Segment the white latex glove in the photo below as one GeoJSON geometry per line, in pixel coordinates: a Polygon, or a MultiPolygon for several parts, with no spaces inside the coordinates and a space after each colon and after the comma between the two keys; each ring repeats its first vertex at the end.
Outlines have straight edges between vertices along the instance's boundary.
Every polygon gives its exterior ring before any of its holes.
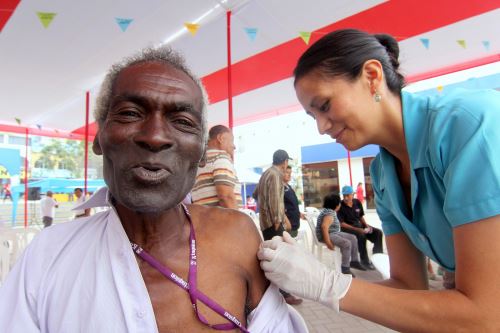
{"type": "Polygon", "coordinates": [[[271,240],[263,242],[258,252],[261,267],[265,273],[266,277],[280,288],[294,295],[312,300],[317,301],[339,312],[339,300],[344,297],[350,286],[353,276],[349,274],[345,275],[330,268],[317,260],[311,253],[307,252],[301,247],[296,242],[287,232],[283,232],[283,237],[275,237],[271,240]]]}

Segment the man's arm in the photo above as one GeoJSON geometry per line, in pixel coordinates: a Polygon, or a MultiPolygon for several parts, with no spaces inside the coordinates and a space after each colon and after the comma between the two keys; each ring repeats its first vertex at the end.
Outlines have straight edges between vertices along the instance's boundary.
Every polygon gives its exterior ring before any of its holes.
{"type": "Polygon", "coordinates": [[[391,267],[391,279],[378,285],[355,279],[346,295],[340,303],[343,310],[399,331],[412,332],[498,332],[500,327],[500,319],[498,303],[500,296],[500,285],[497,278],[500,274],[500,263],[497,258],[500,251],[500,242],[485,242],[484,239],[491,239],[491,235],[500,235],[500,215],[490,218],[456,227],[454,233],[456,264],[456,289],[439,291],[415,290],[403,290],[394,288],[425,289],[427,284],[424,256],[414,247],[406,236],[402,233],[386,237],[391,267]],[[385,306],[384,311],[373,311],[379,304],[382,299],[385,306]],[[394,287],[389,289],[387,285],[394,287]]]}
{"type": "Polygon", "coordinates": [[[321,224],[321,229],[324,242],[330,250],[334,250],[334,245],[329,236],[329,227],[333,222],[333,217],[330,215],[326,215],[328,216],[324,216],[322,226],[321,224]]]}
{"type": "Polygon", "coordinates": [[[216,187],[216,191],[219,201],[219,206],[227,208],[237,209],[238,208],[236,200],[236,197],[234,193],[234,186],[232,186],[224,184],[216,184],[215,187],[216,187]]]}

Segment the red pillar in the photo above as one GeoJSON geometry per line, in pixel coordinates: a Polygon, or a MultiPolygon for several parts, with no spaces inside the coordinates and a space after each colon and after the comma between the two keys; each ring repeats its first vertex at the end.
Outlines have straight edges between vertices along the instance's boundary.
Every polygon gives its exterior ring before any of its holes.
{"type": "Polygon", "coordinates": [[[25,149],[24,178],[25,189],[24,194],[24,227],[27,228],[28,226],[28,155],[29,135],[29,131],[27,127],[26,126],[25,133],[26,137],[25,144],[25,149]]]}
{"type": "Polygon", "coordinates": [[[88,90],[86,93],[86,108],[85,129],[85,138],[84,143],[85,141],[84,166],[84,196],[88,195],[87,194],[87,190],[88,168],[88,151],[89,121],[89,103],[90,93],[88,90]]]}
{"type": "Polygon", "coordinates": [[[229,128],[232,129],[233,127],[233,116],[232,93],[232,74],[231,51],[231,11],[226,11],[227,23],[227,74],[228,96],[228,118],[229,128]]]}

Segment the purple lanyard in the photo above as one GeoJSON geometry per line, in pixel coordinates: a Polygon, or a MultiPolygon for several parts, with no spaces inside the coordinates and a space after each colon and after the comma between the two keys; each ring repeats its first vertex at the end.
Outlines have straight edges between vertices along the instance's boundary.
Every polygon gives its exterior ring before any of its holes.
{"type": "Polygon", "coordinates": [[[197,269],[196,246],[196,242],[194,229],[189,212],[183,204],[182,206],[190,224],[190,260],[188,282],[183,279],[174,273],[168,268],[164,266],[139,246],[131,241],[132,248],[135,253],[170,280],[188,292],[194,310],[199,320],[206,325],[217,330],[231,330],[237,328],[243,332],[250,333],[236,317],[232,315],[221,306],[197,289],[197,269]],[[197,301],[200,301],[206,305],[216,313],[230,321],[230,323],[218,324],[210,324],[198,310],[197,301]]]}

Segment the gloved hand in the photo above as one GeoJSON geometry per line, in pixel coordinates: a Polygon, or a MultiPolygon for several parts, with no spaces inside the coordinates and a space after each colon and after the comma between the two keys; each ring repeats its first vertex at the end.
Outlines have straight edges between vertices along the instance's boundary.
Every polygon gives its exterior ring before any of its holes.
{"type": "Polygon", "coordinates": [[[266,277],[280,288],[294,295],[312,300],[317,301],[339,312],[339,300],[344,297],[350,286],[353,276],[349,274],[345,275],[325,265],[317,260],[311,253],[307,252],[297,244],[295,240],[285,231],[282,238],[277,236],[271,240],[263,242],[258,252],[261,267],[265,273],[266,277]]]}

